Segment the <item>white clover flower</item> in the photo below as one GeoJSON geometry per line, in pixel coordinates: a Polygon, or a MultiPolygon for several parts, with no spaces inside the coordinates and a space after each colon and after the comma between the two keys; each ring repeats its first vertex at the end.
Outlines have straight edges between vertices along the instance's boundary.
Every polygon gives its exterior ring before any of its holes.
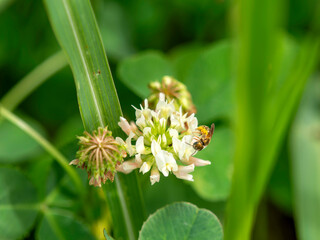
{"type": "Polygon", "coordinates": [[[137,168],[144,174],[151,170],[150,181],[152,185],[160,180],[160,172],[166,177],[172,172],[178,178],[190,181],[194,181],[190,172],[194,171],[194,166],[202,166],[210,164],[210,162],[192,157],[195,151],[192,145],[194,134],[198,126],[198,121],[194,114],[188,115],[183,113],[181,108],[177,112],[173,101],[167,102],[164,95],[160,93],[159,100],[154,110],[148,108],[148,100],[146,99],[140,109],[135,108],[136,112],[136,120],[135,125],[129,123],[123,118],[120,119],[119,125],[128,136],[126,140],[115,139],[124,146],[128,155],[135,158],[128,161],[124,161],[116,170],[127,173],[137,168]]]}

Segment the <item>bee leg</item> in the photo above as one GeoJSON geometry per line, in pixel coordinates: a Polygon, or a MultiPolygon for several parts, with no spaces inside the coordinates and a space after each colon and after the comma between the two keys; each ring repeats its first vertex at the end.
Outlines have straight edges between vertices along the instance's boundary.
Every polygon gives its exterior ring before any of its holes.
{"type": "Polygon", "coordinates": [[[190,155],[193,156],[199,151],[196,150],[190,155]]]}

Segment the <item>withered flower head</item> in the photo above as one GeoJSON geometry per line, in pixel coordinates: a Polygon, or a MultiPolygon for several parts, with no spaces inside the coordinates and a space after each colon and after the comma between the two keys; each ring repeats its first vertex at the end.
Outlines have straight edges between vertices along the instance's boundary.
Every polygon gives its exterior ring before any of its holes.
{"type": "Polygon", "coordinates": [[[168,76],[164,76],[162,79],[161,83],[156,81],[157,82],[150,82],[149,87],[152,92],[152,93],[148,99],[151,108],[155,107],[157,104],[159,100],[159,93],[164,93],[165,97],[168,102],[171,102],[171,100],[174,100],[174,104],[176,109],[179,109],[181,105],[182,106],[182,110],[184,113],[188,113],[188,115],[193,114],[191,113],[196,113],[196,108],[193,103],[192,100],[191,95],[186,86],[182,83],[172,77],[168,76]]]}
{"type": "Polygon", "coordinates": [[[126,155],[126,153],[123,148],[112,136],[112,132],[106,127],[105,128],[99,127],[98,130],[93,131],[92,135],[85,131],[83,136],[78,137],[79,141],[80,148],[76,155],[77,159],[70,162],[70,165],[76,165],[76,166],[86,170],[88,173],[89,184],[92,185],[101,187],[101,182],[105,183],[107,179],[113,182],[116,171],[116,167],[122,163],[123,159],[126,155]]]}

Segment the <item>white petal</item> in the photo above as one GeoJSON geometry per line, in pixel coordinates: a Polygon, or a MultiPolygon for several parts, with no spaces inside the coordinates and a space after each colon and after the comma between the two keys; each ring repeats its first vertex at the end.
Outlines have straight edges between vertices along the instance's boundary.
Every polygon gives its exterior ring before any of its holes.
{"type": "Polygon", "coordinates": [[[137,139],[136,144],[136,149],[137,153],[144,154],[145,154],[144,138],[145,137],[141,136],[137,139]]]}
{"type": "Polygon", "coordinates": [[[145,109],[148,109],[148,99],[145,99],[144,101],[145,109]]]}
{"type": "Polygon", "coordinates": [[[185,180],[192,181],[193,183],[194,180],[192,175],[190,174],[183,174],[177,175],[175,174],[177,178],[184,179],[185,180]]]}
{"type": "Polygon", "coordinates": [[[156,106],[156,111],[161,111],[164,107],[165,109],[166,104],[164,100],[159,99],[159,101],[156,106]]]}
{"type": "Polygon", "coordinates": [[[166,169],[163,169],[162,172],[165,177],[168,177],[169,173],[170,172],[166,169]]]}
{"type": "Polygon", "coordinates": [[[127,174],[131,172],[135,169],[140,167],[142,165],[138,163],[134,160],[128,160],[130,161],[125,161],[121,164],[116,167],[116,169],[117,171],[122,172],[127,174]]]}
{"type": "Polygon", "coordinates": [[[142,114],[142,111],[134,106],[132,104],[132,106],[136,111],[135,110],[136,119],[140,118],[142,114]]]}
{"type": "Polygon", "coordinates": [[[156,157],[157,154],[161,151],[161,147],[160,145],[157,141],[153,140],[152,139],[151,147],[151,151],[154,157],[156,157]]]}
{"type": "Polygon", "coordinates": [[[139,153],[135,155],[135,161],[141,165],[142,164],[141,153],[140,155],[139,153]]]}
{"type": "Polygon", "coordinates": [[[165,94],[161,92],[159,94],[159,103],[161,101],[165,101],[165,94]]]}
{"type": "Polygon", "coordinates": [[[150,170],[151,166],[146,162],[144,162],[141,167],[140,169],[140,173],[141,172],[144,174],[150,170]]]}
{"type": "Polygon", "coordinates": [[[133,132],[130,132],[129,136],[126,140],[126,149],[130,156],[133,156],[131,155],[135,154],[135,149],[133,148],[131,143],[132,139],[135,135],[133,132]]]}
{"type": "Polygon", "coordinates": [[[191,156],[189,159],[189,163],[192,163],[196,166],[203,166],[210,165],[211,163],[210,161],[206,160],[204,160],[197,158],[191,156]]]}
{"type": "Polygon", "coordinates": [[[151,134],[151,127],[145,127],[143,130],[143,135],[146,136],[150,134],[151,134]]]}
{"type": "Polygon", "coordinates": [[[176,161],[173,156],[172,153],[165,152],[167,153],[166,156],[167,168],[170,167],[170,170],[172,171],[176,171],[178,170],[178,166],[176,162],[176,161]]]}
{"type": "Polygon", "coordinates": [[[178,171],[181,173],[189,173],[194,171],[195,165],[193,164],[189,164],[191,165],[184,166],[180,166],[178,167],[178,171]]]}
{"type": "Polygon", "coordinates": [[[172,137],[172,144],[174,151],[178,154],[179,154],[181,147],[181,141],[175,137],[172,137]]]}
{"type": "Polygon", "coordinates": [[[192,165],[184,166],[179,166],[177,171],[175,171],[173,172],[176,177],[182,179],[190,181],[193,181],[193,176],[190,174],[189,173],[193,171],[194,171],[194,164],[190,164],[192,165]]]}
{"type": "Polygon", "coordinates": [[[196,129],[198,126],[198,121],[196,117],[194,117],[194,113],[192,114],[186,119],[188,126],[189,130],[192,132],[196,131],[196,129]]]}
{"type": "Polygon", "coordinates": [[[115,140],[121,145],[125,145],[125,143],[123,139],[119,137],[116,137],[115,140]]]}
{"type": "Polygon", "coordinates": [[[172,138],[175,137],[177,138],[178,136],[179,135],[177,130],[175,129],[171,129],[170,127],[169,132],[169,134],[172,138]]]}
{"type": "Polygon", "coordinates": [[[145,127],[146,125],[146,123],[144,115],[141,115],[138,119],[137,117],[136,125],[140,127],[141,129],[145,127]]]}
{"type": "Polygon", "coordinates": [[[164,153],[166,151],[161,150],[161,152],[160,150],[156,156],[155,155],[156,164],[159,170],[160,171],[162,172],[164,176],[168,176],[169,173],[166,167],[166,163],[164,153]]]}
{"type": "Polygon", "coordinates": [[[192,142],[193,136],[191,135],[186,135],[182,138],[182,142],[188,145],[188,143],[190,147],[191,144],[191,140],[192,142]]]}
{"type": "Polygon", "coordinates": [[[121,117],[120,118],[120,122],[118,122],[118,124],[123,131],[128,135],[130,134],[131,128],[130,124],[128,122],[125,118],[121,117]]]}
{"type": "Polygon", "coordinates": [[[151,114],[152,118],[153,117],[155,121],[158,121],[159,119],[159,112],[153,111],[152,109],[151,114]]]}
{"type": "Polygon", "coordinates": [[[164,130],[166,129],[166,125],[167,121],[165,118],[162,118],[159,120],[161,129],[164,130]]]}
{"type": "Polygon", "coordinates": [[[167,139],[165,135],[166,134],[162,134],[162,143],[165,145],[167,145],[167,139]]]}
{"type": "Polygon", "coordinates": [[[155,182],[159,182],[160,180],[160,174],[157,168],[153,168],[151,171],[150,180],[152,186],[155,182]]]}

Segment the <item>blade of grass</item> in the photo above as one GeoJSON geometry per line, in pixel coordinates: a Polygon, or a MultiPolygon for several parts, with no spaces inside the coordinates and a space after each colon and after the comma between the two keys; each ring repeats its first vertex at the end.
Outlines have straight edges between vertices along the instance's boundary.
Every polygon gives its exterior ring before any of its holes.
{"type": "Polygon", "coordinates": [[[43,147],[60,165],[67,173],[74,182],[79,191],[79,194],[83,193],[82,192],[83,186],[80,178],[74,169],[70,168],[69,164],[68,163],[69,161],[49,142],[45,139],[36,131],[25,122],[21,119],[6,109],[4,107],[0,106],[0,116],[4,117],[6,119],[11,122],[22,130],[29,135],[43,147]]]}
{"type": "MultiPolygon", "coordinates": [[[[119,118],[122,114],[119,102],[110,70],[102,43],[100,33],[94,15],[92,8],[88,0],[44,0],[53,29],[60,44],[67,55],[74,75],[80,110],[81,115],[85,129],[90,132],[99,127],[108,125],[114,136],[123,136],[118,124],[119,118]]],[[[113,220],[114,231],[116,239],[136,239],[142,223],[145,218],[143,204],[139,194],[140,190],[137,183],[137,179],[131,177],[119,175],[115,179],[116,183],[106,183],[105,188],[110,209],[113,220]],[[130,196],[137,196],[132,200],[130,196]]]]}
{"type": "MultiPolygon", "coordinates": [[[[268,81],[268,70],[273,61],[273,56],[276,42],[279,36],[278,27],[280,20],[279,14],[281,11],[281,2],[274,0],[269,1],[267,0],[258,1],[250,0],[239,1],[238,12],[239,19],[237,19],[238,50],[236,58],[237,66],[236,91],[237,116],[236,129],[236,144],[234,164],[234,171],[230,198],[228,202],[225,230],[225,240],[240,240],[250,239],[251,230],[256,209],[261,195],[258,194],[255,183],[260,177],[256,173],[256,169],[263,169],[265,163],[260,160],[263,153],[263,145],[261,139],[264,134],[263,120],[264,116],[263,112],[267,99],[266,100],[268,81]]],[[[271,169],[265,169],[266,173],[271,169]]]]}
{"type": "MultiPolygon", "coordinates": [[[[262,5],[254,7],[254,2],[249,3],[243,0],[240,17],[245,19],[247,15],[253,10],[252,15],[256,15],[250,20],[242,23],[245,30],[239,33],[240,37],[239,72],[244,74],[239,74],[237,80],[238,85],[237,87],[238,93],[237,97],[238,109],[238,136],[238,141],[235,159],[235,168],[231,198],[229,202],[228,209],[226,227],[226,239],[249,239],[255,212],[280,147],[304,88],[305,84],[315,65],[319,52],[320,41],[313,31],[305,40],[302,46],[290,75],[285,81],[280,92],[277,90],[269,95],[265,95],[264,89],[266,85],[262,82],[272,81],[271,77],[266,77],[267,68],[276,62],[271,56],[268,61],[263,63],[262,70],[262,77],[258,87],[252,88],[255,78],[251,78],[257,70],[261,62],[252,45],[258,38],[262,34],[268,34],[260,41],[261,47],[260,52],[266,56],[273,50],[265,47],[266,41],[272,42],[272,36],[276,41],[277,31],[269,32],[259,33],[261,22],[258,15],[262,14],[265,24],[269,19],[278,19],[272,12],[267,12],[278,8],[270,2],[268,4],[270,8],[263,8],[264,13],[259,13],[258,9],[262,5]],[[246,59],[246,54],[254,58],[255,55],[255,61],[250,62],[250,58],[246,59]],[[241,41],[247,41],[248,45],[241,43],[241,41]],[[255,34],[251,35],[250,28],[255,34]],[[254,22],[259,22],[256,26],[254,22]]],[[[313,29],[316,33],[319,28],[319,24],[314,24],[313,29]]]]}
{"type": "Polygon", "coordinates": [[[48,79],[67,65],[66,57],[62,51],[60,51],[53,55],[47,59],[28,74],[23,78],[2,98],[1,103],[7,110],[11,111],[15,109],[24,99],[38,87],[46,80],[48,79]]]}

